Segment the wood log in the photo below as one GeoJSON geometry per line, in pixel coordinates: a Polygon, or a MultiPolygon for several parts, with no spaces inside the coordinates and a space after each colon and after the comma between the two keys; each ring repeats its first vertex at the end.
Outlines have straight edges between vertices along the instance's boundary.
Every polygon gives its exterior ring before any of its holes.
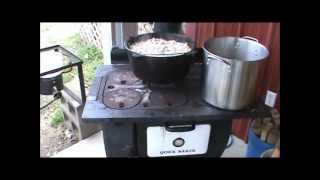
{"type": "Polygon", "coordinates": [[[273,121],[275,125],[275,126],[279,128],[280,126],[280,117],[278,118],[274,118],[273,121]]]}
{"type": "Polygon", "coordinates": [[[280,151],[280,136],[276,144],[276,149],[277,147],[280,151]]]}
{"type": "Polygon", "coordinates": [[[272,108],[271,113],[272,118],[280,118],[280,115],[277,109],[273,109],[272,108]]]}
{"type": "Polygon", "coordinates": [[[254,119],[252,122],[251,127],[253,131],[256,135],[257,136],[259,137],[261,133],[261,128],[262,126],[260,118],[258,119],[254,119]]]}
{"type": "Polygon", "coordinates": [[[278,109],[272,109],[271,112],[272,117],[274,124],[275,122],[276,127],[280,127],[280,115],[278,111],[276,110],[278,109]]]}
{"type": "Polygon", "coordinates": [[[267,137],[267,143],[274,144],[276,144],[278,140],[280,137],[280,132],[278,128],[275,127],[273,128],[268,132],[267,137]]]}
{"type": "Polygon", "coordinates": [[[280,149],[276,148],[275,148],[271,156],[273,158],[279,158],[280,156],[280,149]]]}
{"type": "Polygon", "coordinates": [[[261,134],[260,138],[262,141],[266,141],[268,133],[270,130],[271,129],[275,126],[274,125],[272,122],[269,122],[267,123],[263,126],[261,130],[261,134]]]}
{"type": "Polygon", "coordinates": [[[272,119],[271,117],[265,117],[267,118],[263,118],[262,123],[264,127],[266,125],[273,120],[272,119]]]}

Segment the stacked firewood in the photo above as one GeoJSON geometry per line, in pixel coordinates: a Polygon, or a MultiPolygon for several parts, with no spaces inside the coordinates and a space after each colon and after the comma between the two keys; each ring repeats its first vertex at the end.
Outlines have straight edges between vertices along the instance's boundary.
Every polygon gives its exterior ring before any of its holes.
{"type": "Polygon", "coordinates": [[[280,116],[279,112],[275,109],[271,109],[271,117],[259,118],[254,119],[252,122],[251,127],[256,136],[257,136],[263,141],[270,144],[275,144],[276,146],[273,153],[272,157],[279,157],[280,155],[280,116]]]}

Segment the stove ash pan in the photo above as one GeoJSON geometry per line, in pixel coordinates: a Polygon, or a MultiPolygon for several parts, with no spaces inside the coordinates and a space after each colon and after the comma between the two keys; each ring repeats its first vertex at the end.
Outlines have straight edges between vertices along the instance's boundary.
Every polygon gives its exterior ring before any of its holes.
{"type": "Polygon", "coordinates": [[[220,157],[224,151],[230,135],[231,133],[231,126],[232,122],[230,119],[225,121],[214,121],[214,123],[208,124],[180,124],[179,126],[176,124],[172,126],[167,124],[137,123],[108,123],[102,124],[103,133],[106,155],[108,157],[220,157]],[[163,136],[154,136],[148,131],[153,129],[158,130],[158,133],[167,133],[163,136]],[[209,131],[205,132],[196,130],[197,127],[208,127],[209,131]],[[202,144],[194,141],[196,139],[203,142],[202,144]],[[202,152],[201,154],[197,154],[198,150],[202,152]],[[203,145],[207,147],[199,147],[203,145]],[[164,144],[157,144],[162,143],[164,144]]]}

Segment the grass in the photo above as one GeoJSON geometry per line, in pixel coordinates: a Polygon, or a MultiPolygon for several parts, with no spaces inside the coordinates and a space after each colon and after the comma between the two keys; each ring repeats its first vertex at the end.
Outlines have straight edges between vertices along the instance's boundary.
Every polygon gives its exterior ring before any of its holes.
{"type": "MultiPolygon", "coordinates": [[[[93,80],[95,76],[95,72],[97,67],[103,64],[103,54],[101,50],[90,44],[86,44],[81,38],[79,33],[78,33],[73,36],[67,39],[63,44],[63,46],[69,49],[73,49],[74,50],[76,55],[82,60],[83,60],[83,67],[84,79],[86,86],[90,86],[92,81],[93,80]]],[[[76,68],[75,68],[69,73],[65,73],[63,76],[65,84],[66,83],[72,80],[73,78],[76,74],[76,68]]]]}
{"type": "Polygon", "coordinates": [[[52,116],[51,125],[56,128],[63,122],[64,122],[64,118],[63,113],[61,109],[62,108],[56,108],[52,116]]]}

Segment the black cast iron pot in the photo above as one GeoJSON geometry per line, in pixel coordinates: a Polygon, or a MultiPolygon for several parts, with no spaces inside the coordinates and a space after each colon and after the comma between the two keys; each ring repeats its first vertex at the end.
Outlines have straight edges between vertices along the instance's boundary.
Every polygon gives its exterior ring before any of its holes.
{"type": "Polygon", "coordinates": [[[139,78],[147,82],[164,83],[169,83],[181,80],[187,75],[190,66],[196,59],[197,50],[195,49],[195,45],[194,41],[190,38],[186,36],[181,34],[167,33],[148,33],[146,34],[142,34],[137,36],[131,37],[126,41],[125,45],[130,63],[133,69],[134,74],[139,78]],[[131,45],[137,42],[146,40],[153,38],[161,38],[167,40],[174,40],[178,42],[186,42],[192,50],[188,52],[180,54],[164,55],[160,55],[155,56],[151,55],[145,55],[134,52],[130,49],[131,45]]]}

